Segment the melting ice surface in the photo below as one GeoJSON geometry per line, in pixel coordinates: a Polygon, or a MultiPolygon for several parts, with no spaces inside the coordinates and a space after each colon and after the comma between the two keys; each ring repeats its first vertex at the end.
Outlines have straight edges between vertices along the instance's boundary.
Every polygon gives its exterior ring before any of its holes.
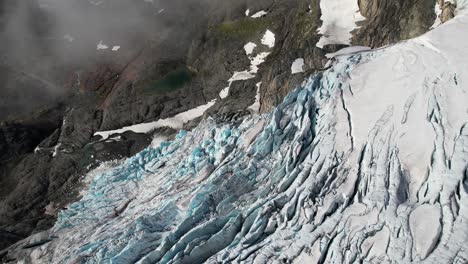
{"type": "Polygon", "coordinates": [[[391,263],[466,263],[468,259],[468,186],[466,170],[468,163],[468,41],[468,17],[460,14],[453,20],[418,38],[382,49],[337,56],[329,69],[310,78],[304,86],[292,91],[276,109],[269,114],[247,118],[239,124],[231,123],[218,124],[208,119],[191,132],[181,131],[173,142],[162,142],[158,148],[151,147],[92,179],[81,200],[60,213],[58,221],[51,232],[52,241],[38,247],[13,251],[20,260],[47,263],[271,263],[279,262],[294,263],[391,263]]]}

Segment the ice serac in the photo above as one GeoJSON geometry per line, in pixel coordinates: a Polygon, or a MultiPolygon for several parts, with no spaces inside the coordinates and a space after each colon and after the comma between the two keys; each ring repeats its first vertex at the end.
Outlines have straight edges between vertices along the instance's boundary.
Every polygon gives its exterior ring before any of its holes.
{"type": "Polygon", "coordinates": [[[326,71],[313,76],[301,87],[291,92],[272,113],[247,118],[240,123],[217,123],[209,118],[191,132],[181,131],[174,141],[161,143],[157,148],[151,147],[92,179],[82,199],[61,212],[55,228],[38,243],[27,240],[18,243],[7,255],[12,259],[43,263],[348,263],[468,263],[468,125],[468,35],[468,16],[462,14],[421,37],[376,51],[359,51],[349,55],[336,55],[326,71]]]}

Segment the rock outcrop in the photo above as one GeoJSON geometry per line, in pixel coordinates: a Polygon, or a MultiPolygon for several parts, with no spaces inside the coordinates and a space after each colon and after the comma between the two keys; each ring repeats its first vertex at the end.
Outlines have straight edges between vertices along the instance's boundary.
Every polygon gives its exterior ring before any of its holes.
{"type": "Polygon", "coordinates": [[[441,13],[440,18],[442,23],[444,23],[451,19],[455,16],[456,5],[452,2],[448,1],[446,2],[444,2],[441,6],[440,4],[441,9],[441,13]]]}
{"type": "Polygon", "coordinates": [[[360,13],[367,19],[361,23],[360,27],[354,34],[352,44],[376,48],[403,40],[413,38],[422,34],[428,31],[436,18],[434,11],[435,4],[435,0],[425,1],[406,1],[402,0],[390,1],[366,0],[359,0],[360,13]]]}

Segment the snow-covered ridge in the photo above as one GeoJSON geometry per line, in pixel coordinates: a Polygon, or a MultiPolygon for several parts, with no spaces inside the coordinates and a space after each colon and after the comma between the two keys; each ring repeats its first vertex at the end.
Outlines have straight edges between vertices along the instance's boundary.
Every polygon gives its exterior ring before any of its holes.
{"type": "Polygon", "coordinates": [[[116,167],[94,178],[81,200],[59,214],[59,220],[51,233],[42,234],[45,242],[39,246],[27,247],[38,240],[22,242],[15,253],[18,258],[43,263],[313,263],[466,263],[468,259],[468,187],[466,172],[468,165],[468,37],[468,16],[460,15],[421,37],[378,50],[354,50],[351,55],[337,54],[329,69],[310,78],[304,86],[291,92],[277,108],[269,114],[245,119],[241,124],[217,124],[212,120],[206,120],[191,132],[181,131],[173,142],[164,142],[157,148],[150,147],[116,167]]]}

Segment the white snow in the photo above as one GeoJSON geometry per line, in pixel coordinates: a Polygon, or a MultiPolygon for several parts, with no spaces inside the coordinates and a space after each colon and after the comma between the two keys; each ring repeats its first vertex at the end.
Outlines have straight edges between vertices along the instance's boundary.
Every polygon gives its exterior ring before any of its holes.
{"type": "Polygon", "coordinates": [[[44,210],[44,214],[48,215],[55,216],[56,212],[56,210],[54,202],[50,202],[49,204],[45,206],[44,210]]]}
{"type": "Polygon", "coordinates": [[[231,82],[237,81],[246,80],[254,78],[256,76],[250,71],[244,71],[240,72],[234,72],[233,76],[228,80],[229,85],[222,90],[221,91],[218,96],[222,99],[226,98],[228,96],[231,84],[233,83],[231,82]]]}
{"type": "Polygon", "coordinates": [[[228,84],[230,85],[226,87],[220,91],[219,96],[222,99],[226,98],[228,96],[230,88],[231,83],[228,84]]]}
{"type": "Polygon", "coordinates": [[[291,74],[301,73],[304,72],[304,68],[303,70],[304,64],[304,59],[302,58],[298,58],[292,63],[291,68],[291,74]]]}
{"type": "Polygon", "coordinates": [[[467,8],[468,8],[468,0],[458,0],[456,1],[457,9],[457,14],[463,11],[467,8]]]}
{"type": "Polygon", "coordinates": [[[251,16],[253,18],[259,18],[264,16],[268,14],[266,11],[262,10],[258,12],[251,16]]]}
{"type": "MultiPolygon", "coordinates": [[[[222,100],[228,96],[230,87],[233,81],[237,81],[246,80],[254,78],[259,69],[258,67],[265,61],[270,52],[262,52],[256,55],[257,56],[252,56],[254,49],[258,46],[254,43],[250,42],[244,45],[244,49],[248,57],[251,62],[250,68],[249,70],[239,71],[234,72],[232,76],[228,81],[228,86],[224,88],[224,89],[220,91],[219,96],[222,100]]],[[[268,46],[269,48],[273,48],[275,44],[275,35],[268,29],[264,34],[261,40],[261,44],[268,46]]]]}
{"type": "Polygon", "coordinates": [[[109,48],[109,46],[105,45],[101,39],[97,45],[97,50],[104,50],[109,48]]]}
{"type": "Polygon", "coordinates": [[[255,112],[259,112],[260,108],[260,92],[261,82],[260,82],[256,84],[257,89],[255,98],[255,102],[250,106],[247,108],[255,112]]]}
{"type": "Polygon", "coordinates": [[[249,16],[250,12],[250,9],[247,9],[245,12],[245,16],[249,16]]]}
{"type": "Polygon", "coordinates": [[[322,49],[325,45],[332,44],[340,44],[349,45],[352,36],[350,32],[357,28],[356,22],[365,20],[365,18],[360,14],[357,0],[320,0],[320,6],[322,13],[321,19],[323,22],[322,26],[319,28],[319,32],[322,36],[316,46],[322,49]]]}
{"type": "MultiPolygon", "coordinates": [[[[109,46],[105,44],[104,43],[101,39],[97,45],[97,50],[104,50],[109,49],[109,46]]],[[[118,51],[121,47],[117,45],[113,46],[112,46],[111,50],[114,51],[118,51]]]]}
{"type": "Polygon", "coordinates": [[[247,55],[249,55],[253,53],[253,51],[257,45],[255,43],[251,42],[247,43],[245,46],[244,44],[244,49],[247,55]]]}
{"type": "Polygon", "coordinates": [[[252,58],[250,58],[251,60],[250,73],[257,73],[258,71],[258,66],[263,63],[266,59],[266,57],[271,53],[269,52],[263,52],[252,58]]]}
{"type": "Polygon", "coordinates": [[[273,48],[275,45],[275,34],[269,30],[267,30],[264,35],[262,39],[261,38],[261,43],[264,45],[268,46],[269,48],[273,48]]]}
{"type": "Polygon", "coordinates": [[[67,41],[71,43],[72,41],[73,43],[74,38],[69,34],[67,34],[62,37],[67,41]]]}
{"type": "Polygon", "coordinates": [[[388,247],[389,241],[390,231],[389,233],[388,227],[384,227],[384,228],[373,235],[364,240],[362,246],[361,244],[361,249],[363,253],[371,259],[377,259],[380,257],[385,256],[388,247]]]}
{"type": "Polygon", "coordinates": [[[97,132],[93,135],[97,136],[101,136],[103,141],[113,134],[120,134],[128,131],[132,131],[136,133],[147,133],[152,131],[157,128],[165,127],[169,127],[175,129],[182,129],[184,124],[191,120],[199,117],[203,115],[205,111],[211,107],[215,104],[215,99],[206,104],[197,107],[188,111],[180,113],[173,117],[168,118],[159,120],[154,122],[138,124],[130,126],[115,130],[97,132]]]}
{"type": "Polygon", "coordinates": [[[55,157],[57,154],[61,145],[61,143],[59,143],[53,148],[52,157],[55,157]]]}
{"type": "Polygon", "coordinates": [[[234,74],[229,81],[246,80],[254,77],[254,74],[258,72],[258,66],[262,64],[266,59],[270,53],[268,52],[263,52],[253,57],[249,57],[250,61],[251,61],[250,70],[248,71],[238,72],[234,73],[234,74]]]}
{"type": "Polygon", "coordinates": [[[115,142],[122,141],[122,136],[118,135],[119,136],[116,136],[108,138],[109,139],[105,142],[115,142]]]}
{"type": "Polygon", "coordinates": [[[385,120],[393,125],[392,130],[399,147],[399,155],[404,162],[411,176],[410,193],[414,198],[421,183],[425,180],[428,169],[427,165],[434,153],[434,145],[427,142],[436,142],[436,134],[433,128],[434,124],[428,120],[428,114],[439,104],[441,115],[445,116],[442,122],[445,138],[443,146],[449,154],[453,149],[454,139],[458,135],[464,121],[468,119],[466,103],[468,99],[468,94],[466,90],[466,80],[459,76],[468,76],[468,69],[465,64],[468,56],[468,48],[463,43],[468,43],[468,36],[465,32],[466,26],[462,23],[468,23],[466,15],[460,17],[442,25],[422,36],[393,46],[387,47],[384,52],[376,51],[373,59],[366,63],[362,63],[350,73],[349,82],[349,88],[344,89],[344,101],[352,117],[352,132],[356,146],[363,146],[367,140],[368,135],[378,120],[385,120]]]}
{"type": "Polygon", "coordinates": [[[440,225],[441,215],[440,209],[438,206],[426,204],[423,204],[415,209],[410,216],[410,226],[412,234],[414,239],[415,249],[416,253],[423,259],[424,259],[437,243],[441,233],[441,223],[440,225]]]}
{"type": "Polygon", "coordinates": [[[153,138],[152,143],[151,141],[151,145],[154,149],[155,148],[159,147],[161,143],[169,140],[169,137],[162,135],[155,135],[153,138]]]}
{"type": "MultiPolygon", "coordinates": [[[[235,81],[239,81],[251,79],[255,77],[255,75],[258,71],[259,67],[266,59],[271,52],[261,52],[254,57],[248,56],[251,62],[250,68],[249,70],[239,71],[234,72],[232,76],[228,81],[228,86],[224,88],[224,89],[220,91],[219,96],[222,100],[228,96],[231,84],[235,81]]],[[[256,44],[249,42],[244,47],[247,55],[253,54],[253,50],[256,46],[256,44]]],[[[274,42],[274,34],[273,36],[273,44],[274,42]]]]}
{"type": "Polygon", "coordinates": [[[239,72],[234,72],[233,76],[228,80],[229,85],[222,90],[219,94],[220,98],[223,99],[227,97],[228,96],[230,87],[233,82],[236,81],[246,80],[254,78],[256,73],[258,72],[258,66],[264,62],[266,58],[270,53],[268,52],[263,52],[254,57],[248,57],[251,61],[250,70],[247,70],[239,72]]]}
{"type": "Polygon", "coordinates": [[[441,6],[440,6],[438,1],[436,1],[435,8],[436,20],[435,18],[434,24],[430,27],[433,28],[434,28],[441,24],[440,16],[442,12],[441,6]]]}
{"type": "Polygon", "coordinates": [[[256,76],[247,71],[242,71],[244,72],[235,72],[232,77],[227,81],[230,82],[231,82],[243,80],[247,80],[252,78],[256,76]]]}
{"type": "Polygon", "coordinates": [[[327,59],[328,58],[332,58],[344,55],[348,55],[352,54],[371,50],[371,48],[363,46],[351,46],[353,47],[348,47],[341,49],[334,53],[330,53],[326,54],[327,59]]]}
{"type": "Polygon", "coordinates": [[[243,71],[241,72],[234,72],[232,77],[228,80],[228,86],[224,88],[224,89],[220,91],[219,96],[221,99],[225,99],[228,96],[231,85],[234,81],[239,81],[251,79],[255,77],[255,75],[250,71],[243,71]]]}

